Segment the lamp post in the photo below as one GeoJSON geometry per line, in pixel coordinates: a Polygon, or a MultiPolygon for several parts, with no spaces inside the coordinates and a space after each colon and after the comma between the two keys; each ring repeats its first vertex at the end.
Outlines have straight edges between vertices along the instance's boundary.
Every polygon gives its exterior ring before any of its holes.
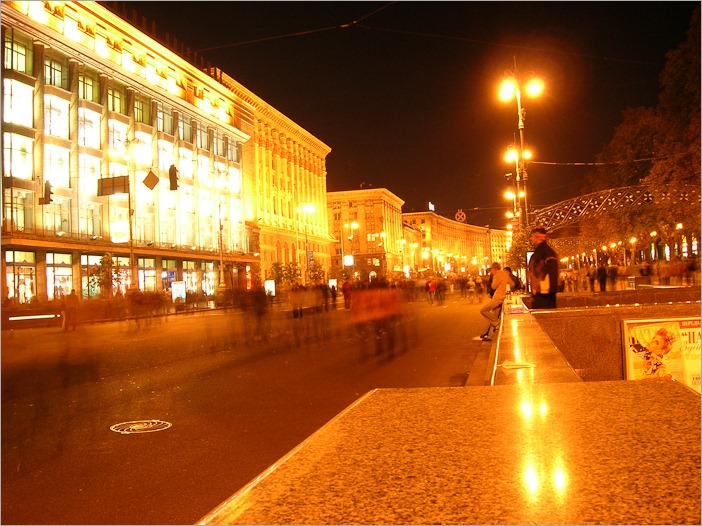
{"type": "Polygon", "coordinates": [[[404,262],[405,261],[404,256],[404,250],[406,243],[406,241],[403,237],[403,239],[396,240],[399,245],[399,250],[401,258],[401,266],[402,272],[405,277],[408,277],[408,272],[406,272],[404,262]]]}
{"type": "MultiPolygon", "coordinates": [[[[528,179],[526,164],[525,147],[525,118],[526,110],[522,106],[521,97],[522,93],[521,82],[522,79],[518,76],[515,57],[513,70],[506,72],[506,78],[500,86],[500,99],[504,101],[509,101],[516,98],[518,114],[518,126],[520,138],[518,155],[516,159],[517,173],[516,177],[518,194],[520,182],[524,190],[524,224],[527,228],[529,224],[526,190],[526,182],[528,179]]],[[[524,87],[527,95],[531,97],[538,97],[543,91],[543,82],[539,79],[535,77],[531,77],[526,80],[524,87]]]]}
{"type": "Polygon", "coordinates": [[[134,152],[134,148],[141,143],[141,139],[136,138],[124,140],[125,150],[125,155],[127,162],[127,171],[128,219],[129,248],[130,258],[130,284],[129,289],[138,289],[138,270],[134,252],[133,229],[133,224],[134,209],[132,206],[131,178],[130,174],[135,172],[136,168],[136,162],[134,152]]]}
{"type": "Polygon", "coordinates": [[[305,285],[309,284],[309,259],[308,232],[308,215],[315,213],[315,205],[307,203],[301,206],[297,211],[302,213],[304,218],[303,220],[304,224],[305,244],[305,285]]]}
{"type": "Polygon", "coordinates": [[[353,221],[344,225],[345,229],[347,226],[351,231],[351,235],[348,237],[351,242],[351,254],[353,259],[352,272],[352,281],[355,277],[355,268],[356,268],[355,264],[354,241],[354,230],[358,229],[359,225],[357,221],[353,221]]]}
{"type": "Polygon", "coordinates": [[[340,241],[341,245],[341,263],[340,267],[343,272],[345,266],[344,259],[345,256],[344,251],[344,240],[345,234],[343,230],[344,226],[346,225],[342,226],[340,241]]]}
{"type": "Polygon", "coordinates": [[[218,218],[219,226],[218,230],[219,260],[219,279],[218,288],[220,291],[226,288],[224,277],[223,247],[223,226],[221,210],[221,203],[218,203],[218,218]]]}

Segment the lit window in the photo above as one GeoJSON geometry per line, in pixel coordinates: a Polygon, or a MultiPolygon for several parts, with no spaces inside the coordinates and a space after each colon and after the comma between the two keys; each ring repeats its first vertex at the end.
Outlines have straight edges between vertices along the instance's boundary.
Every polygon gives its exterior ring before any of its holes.
{"type": "Polygon", "coordinates": [[[172,142],[164,140],[158,140],[158,168],[161,170],[168,170],[173,163],[173,146],[172,142]]]}
{"type": "Polygon", "coordinates": [[[127,125],[115,119],[108,119],[108,147],[110,151],[121,154],[125,154],[125,141],[127,137],[127,125]]]}
{"type": "Polygon", "coordinates": [[[108,105],[108,110],[122,114],[123,114],[126,106],[125,101],[125,93],[124,89],[119,86],[113,86],[108,89],[107,99],[108,105]]]}
{"type": "Polygon", "coordinates": [[[239,162],[240,157],[239,156],[239,143],[234,142],[230,140],[228,142],[227,159],[234,162],[239,162]]]}
{"type": "Polygon", "coordinates": [[[52,95],[46,95],[44,103],[44,118],[45,124],[44,128],[46,134],[67,139],[69,138],[69,103],[68,101],[52,95]]]}
{"type": "Polygon", "coordinates": [[[180,115],[178,124],[179,134],[179,139],[186,142],[192,143],[192,121],[190,117],[185,115],[180,115]]]}
{"type": "Polygon", "coordinates": [[[9,27],[5,33],[5,39],[4,68],[24,73],[29,75],[33,75],[33,46],[31,38],[21,34],[9,27]]]}
{"type": "Polygon", "coordinates": [[[45,178],[51,182],[54,186],[70,188],[69,155],[69,150],[55,145],[47,144],[44,149],[44,170],[45,178]]]}
{"type": "Polygon", "coordinates": [[[199,154],[197,158],[198,181],[208,186],[212,184],[212,181],[210,167],[210,158],[199,154]]]}
{"type": "Polygon", "coordinates": [[[198,125],[197,130],[197,147],[201,149],[210,150],[209,132],[206,128],[201,125],[198,125]]]}
{"type": "Polygon", "coordinates": [[[157,110],[157,127],[158,131],[173,135],[174,128],[173,127],[173,112],[171,107],[159,103],[157,110]]]}
{"type": "Polygon", "coordinates": [[[78,145],[87,146],[92,148],[99,149],[100,147],[100,114],[86,108],[78,108],[78,145]]]}
{"type": "Polygon", "coordinates": [[[17,134],[3,133],[3,147],[4,175],[26,180],[31,180],[33,176],[33,139],[28,138],[17,134]]]}
{"type": "Polygon", "coordinates": [[[4,95],[3,118],[4,122],[16,124],[28,127],[33,127],[33,95],[34,91],[33,87],[14,80],[5,78],[3,79],[4,87],[4,95]]]}
{"type": "Polygon", "coordinates": [[[84,100],[95,102],[99,102],[99,82],[97,73],[93,72],[86,72],[88,71],[79,74],[79,97],[84,100]]]}
{"type": "Polygon", "coordinates": [[[241,172],[238,168],[230,167],[229,170],[229,189],[232,194],[237,194],[241,193],[241,172]]]}
{"type": "Polygon", "coordinates": [[[190,149],[181,147],[179,150],[179,159],[178,168],[181,177],[185,178],[192,179],[193,175],[193,153],[190,149]]]}
{"type": "Polygon", "coordinates": [[[225,143],[224,136],[219,130],[215,130],[214,133],[213,149],[213,153],[218,156],[224,156],[225,150],[225,143]]]}
{"type": "Polygon", "coordinates": [[[68,65],[63,61],[47,57],[45,60],[45,66],[44,70],[45,76],[45,83],[48,85],[52,85],[64,89],[68,89],[68,65]]]}
{"type": "Polygon", "coordinates": [[[135,121],[144,124],[151,125],[151,99],[143,95],[136,95],[134,102],[134,117],[135,121]]]}
{"type": "Polygon", "coordinates": [[[79,154],[79,186],[80,194],[86,196],[97,196],[97,182],[100,177],[101,165],[101,158],[92,156],[93,155],[79,154]]]}

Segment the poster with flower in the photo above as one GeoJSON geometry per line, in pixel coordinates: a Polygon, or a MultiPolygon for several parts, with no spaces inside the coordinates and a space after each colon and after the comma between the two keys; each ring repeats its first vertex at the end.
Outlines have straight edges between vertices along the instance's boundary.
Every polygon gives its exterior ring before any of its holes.
{"type": "Polygon", "coordinates": [[[622,326],[625,378],[630,380],[649,379],[672,379],[680,382],[700,393],[700,318],[676,318],[674,319],[637,320],[623,320],[622,326]]]}

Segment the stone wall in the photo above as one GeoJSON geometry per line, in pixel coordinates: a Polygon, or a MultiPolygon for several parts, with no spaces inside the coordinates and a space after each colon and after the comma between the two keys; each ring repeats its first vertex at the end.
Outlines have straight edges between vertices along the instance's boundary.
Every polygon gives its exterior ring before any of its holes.
{"type": "Polygon", "coordinates": [[[700,317],[699,289],[697,290],[698,300],[693,302],[601,306],[578,308],[560,308],[553,310],[536,310],[531,313],[545,332],[584,381],[606,381],[623,379],[622,329],[621,320],[674,318],[685,317],[700,317]]]}

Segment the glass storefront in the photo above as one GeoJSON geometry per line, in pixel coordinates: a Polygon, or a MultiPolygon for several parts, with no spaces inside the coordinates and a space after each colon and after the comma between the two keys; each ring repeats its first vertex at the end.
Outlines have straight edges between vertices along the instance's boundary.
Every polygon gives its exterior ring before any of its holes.
{"type": "Polygon", "coordinates": [[[177,266],[175,260],[164,259],[162,262],[161,281],[162,279],[162,289],[165,291],[170,291],[172,287],[172,283],[177,280],[177,266]]]}
{"type": "Polygon", "coordinates": [[[46,271],[47,277],[47,295],[49,300],[59,299],[70,294],[71,289],[73,288],[72,279],[72,256],[69,254],[53,253],[47,253],[46,258],[47,267],[46,271]]]}
{"type": "Polygon", "coordinates": [[[138,266],[139,288],[145,292],[156,292],[156,277],[155,258],[138,258],[138,266]]]}
{"type": "Polygon", "coordinates": [[[35,300],[36,294],[36,257],[34,252],[12,251],[8,250],[5,255],[6,267],[6,282],[8,293],[7,299],[14,302],[22,304],[26,304],[35,300]]]}

